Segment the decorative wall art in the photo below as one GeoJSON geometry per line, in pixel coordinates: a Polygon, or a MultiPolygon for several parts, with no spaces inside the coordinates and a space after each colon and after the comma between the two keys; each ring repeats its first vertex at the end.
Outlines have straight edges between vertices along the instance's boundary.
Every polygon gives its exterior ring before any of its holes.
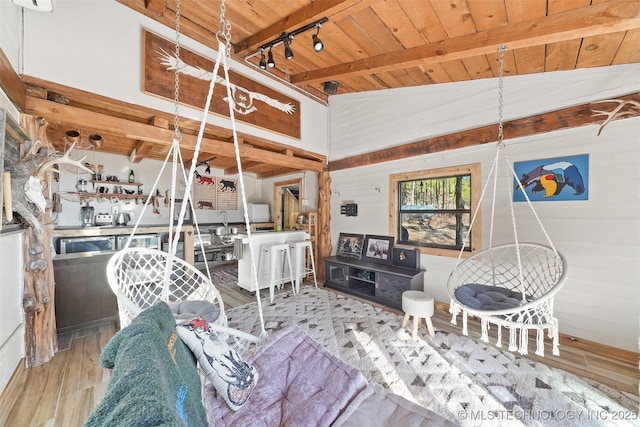
{"type": "Polygon", "coordinates": [[[363,259],[385,264],[390,264],[392,257],[392,250],[394,242],[394,236],[388,236],[366,235],[363,250],[363,259]]]}
{"type": "Polygon", "coordinates": [[[225,178],[215,177],[204,174],[198,174],[194,181],[194,190],[193,196],[194,204],[196,209],[211,210],[238,210],[238,201],[237,203],[238,193],[237,188],[238,180],[225,178]]]}
{"type": "MultiPolygon", "coordinates": [[[[177,65],[180,73],[180,102],[199,109],[204,107],[215,62],[181,46],[179,65],[174,55],[175,43],[143,29],[143,75],[142,88],[143,92],[174,101],[174,71],[177,65]]],[[[301,135],[300,102],[233,71],[229,71],[236,120],[258,127],[299,139],[301,135]]],[[[223,69],[220,66],[209,111],[228,118],[227,92],[223,69]]]]}
{"type": "Polygon", "coordinates": [[[358,234],[340,233],[339,236],[336,254],[336,256],[349,257],[349,258],[360,259],[362,251],[362,246],[364,238],[364,235],[358,234]]]}
{"type": "Polygon", "coordinates": [[[514,201],[527,201],[518,186],[522,185],[531,201],[556,201],[579,200],[588,200],[589,154],[517,162],[513,163],[516,175],[520,177],[519,182],[514,179],[514,201]]]}

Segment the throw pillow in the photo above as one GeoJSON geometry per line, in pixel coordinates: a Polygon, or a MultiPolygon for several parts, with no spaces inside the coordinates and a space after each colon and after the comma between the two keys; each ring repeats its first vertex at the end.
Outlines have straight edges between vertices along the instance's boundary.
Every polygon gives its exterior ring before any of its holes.
{"type": "Polygon", "coordinates": [[[208,379],[233,411],[237,411],[246,403],[258,380],[258,372],[253,366],[244,361],[238,353],[214,332],[210,330],[208,323],[199,316],[189,321],[176,327],[177,334],[190,349],[198,360],[203,371],[208,379]]]}

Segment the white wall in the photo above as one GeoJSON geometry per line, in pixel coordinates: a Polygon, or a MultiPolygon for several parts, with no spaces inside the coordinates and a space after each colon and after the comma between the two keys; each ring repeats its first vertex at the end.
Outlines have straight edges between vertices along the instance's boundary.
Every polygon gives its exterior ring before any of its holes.
{"type": "MultiPolygon", "coordinates": [[[[166,27],[113,0],[57,0],[54,12],[48,13],[25,10],[25,25],[24,74],[135,104],[173,113],[174,109],[173,102],[142,93],[142,32],[144,28],[171,40],[175,40],[175,30],[166,27]]],[[[233,70],[300,101],[301,127],[302,135],[300,140],[273,133],[238,122],[238,131],[264,138],[321,154],[326,154],[327,130],[327,107],[269,78],[252,68],[233,62],[233,70]]],[[[180,39],[181,46],[215,60],[216,52],[182,35],[180,39]]],[[[203,112],[181,105],[179,115],[200,121],[203,112]]],[[[230,129],[229,119],[209,114],[207,122],[230,129]]]]}
{"type": "MultiPolygon", "coordinates": [[[[88,203],[94,207],[95,213],[111,213],[111,207],[117,205],[120,212],[126,212],[132,214],[132,226],[140,215],[144,215],[140,224],[169,224],[170,207],[164,207],[164,201],[165,191],[171,188],[172,163],[168,162],[161,175],[159,175],[164,162],[145,159],[138,163],[129,163],[129,157],[78,150],[72,153],[72,158],[79,159],[86,156],[85,162],[104,165],[103,180],[108,175],[115,175],[122,181],[127,181],[130,169],[135,172],[136,182],[143,183],[142,189],[144,194],[149,194],[156,180],[160,176],[157,188],[161,193],[159,210],[161,214],[154,214],[151,205],[143,210],[143,205],[137,205],[133,202],[120,200],[117,204],[111,204],[109,196],[112,191],[111,185],[107,196],[107,201],[99,202],[95,199],[88,203]]],[[[91,179],[90,174],[60,174],[60,182],[52,184],[52,191],[61,195],[62,205],[62,211],[55,218],[57,226],[80,226],[80,204],[77,197],[75,185],[78,179],[91,179]]],[[[254,175],[244,174],[244,181],[248,203],[262,202],[262,189],[254,175]]],[[[196,209],[196,216],[199,224],[222,222],[221,211],[196,209]]],[[[238,210],[227,210],[229,222],[244,222],[241,197],[238,196],[238,210]]],[[[176,188],[176,199],[184,198],[185,181],[181,176],[180,166],[178,165],[178,177],[176,188]]],[[[210,176],[236,179],[237,175],[225,176],[222,170],[212,168],[210,176]]],[[[90,182],[87,189],[91,192],[95,191],[90,182]]],[[[198,171],[204,174],[204,168],[199,166],[198,171]]],[[[137,188],[124,186],[125,189],[132,190],[137,188]]]]}
{"type": "Polygon", "coordinates": [[[23,234],[21,231],[0,235],[0,277],[2,277],[2,286],[0,286],[0,394],[4,390],[20,361],[25,356],[24,337],[24,317],[22,303],[24,280],[22,267],[23,263],[23,252],[22,248],[23,234]]]}
{"type": "MultiPolygon", "coordinates": [[[[611,122],[597,138],[597,126],[587,126],[523,138],[505,141],[511,162],[579,154],[590,154],[589,201],[537,202],[534,206],[553,242],[569,261],[569,281],[556,297],[555,310],[562,333],[637,352],[639,329],[638,308],[640,304],[640,244],[640,199],[637,184],[640,174],[640,118],[611,122]]],[[[497,84],[495,80],[483,80],[463,83],[335,96],[330,99],[330,160],[370,151],[370,147],[381,148],[488,124],[497,120],[497,84]]],[[[477,146],[352,169],[332,172],[332,239],[335,243],[339,232],[388,235],[389,175],[397,172],[424,170],[477,162],[482,162],[483,184],[495,154],[495,145],[477,146]],[[339,206],[348,199],[358,203],[358,217],[340,216],[339,206]]],[[[639,89],[640,64],[629,66],[602,68],[505,79],[505,119],[521,117],[585,102],[634,92],[639,89]]],[[[455,266],[455,258],[421,255],[421,265],[426,268],[425,287],[438,301],[449,302],[446,284],[448,276],[455,266]]],[[[525,203],[516,204],[520,240],[546,241],[525,203]]],[[[497,241],[511,241],[508,206],[506,202],[500,206],[495,218],[497,241]]],[[[490,196],[483,201],[483,245],[488,243],[490,196]]]]}

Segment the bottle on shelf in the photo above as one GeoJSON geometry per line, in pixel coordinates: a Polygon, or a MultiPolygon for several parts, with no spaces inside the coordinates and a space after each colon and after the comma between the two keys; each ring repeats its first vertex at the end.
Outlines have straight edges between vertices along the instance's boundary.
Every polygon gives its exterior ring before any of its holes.
{"type": "Polygon", "coordinates": [[[133,170],[130,170],[129,177],[128,179],[129,183],[134,183],[135,181],[135,174],[133,170]]]}

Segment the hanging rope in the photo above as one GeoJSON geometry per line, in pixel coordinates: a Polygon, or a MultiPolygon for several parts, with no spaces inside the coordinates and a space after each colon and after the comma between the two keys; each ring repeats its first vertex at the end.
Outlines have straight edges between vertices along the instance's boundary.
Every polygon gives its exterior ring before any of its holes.
{"type": "MultiPolygon", "coordinates": [[[[223,65],[225,82],[227,82],[226,86],[229,109],[229,115],[231,122],[236,162],[239,178],[239,184],[244,214],[245,226],[247,231],[249,251],[252,262],[251,263],[252,279],[256,287],[256,296],[261,328],[260,338],[266,338],[268,335],[264,324],[256,262],[255,251],[252,239],[251,227],[248,212],[245,187],[242,168],[234,111],[234,99],[231,93],[231,88],[229,74],[229,65],[231,49],[231,24],[226,20],[225,13],[226,9],[225,0],[222,0],[221,5],[220,24],[221,32],[220,37],[224,39],[224,44],[219,40],[220,49],[224,48],[224,60],[223,65]]],[[[218,73],[214,73],[213,81],[218,73]]]]}

